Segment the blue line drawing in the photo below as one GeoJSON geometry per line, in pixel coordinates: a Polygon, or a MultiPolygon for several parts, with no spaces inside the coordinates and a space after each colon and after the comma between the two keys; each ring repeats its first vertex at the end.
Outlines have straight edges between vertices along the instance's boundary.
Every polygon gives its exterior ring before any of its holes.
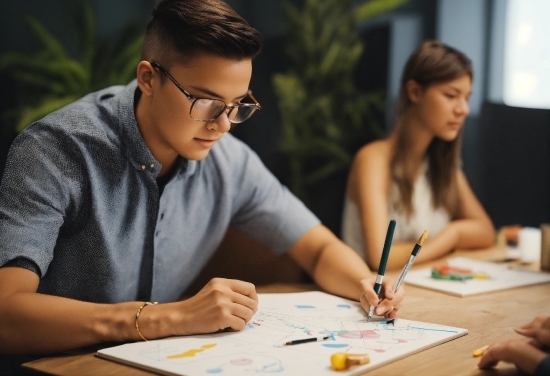
{"type": "Polygon", "coordinates": [[[428,328],[424,328],[420,327],[410,326],[409,328],[417,330],[423,330],[434,331],[445,332],[458,333],[458,331],[456,330],[448,330],[442,329],[428,328]]]}
{"type": "Polygon", "coordinates": [[[349,346],[349,344],[337,343],[326,343],[322,344],[323,347],[332,348],[344,348],[349,346]]]}

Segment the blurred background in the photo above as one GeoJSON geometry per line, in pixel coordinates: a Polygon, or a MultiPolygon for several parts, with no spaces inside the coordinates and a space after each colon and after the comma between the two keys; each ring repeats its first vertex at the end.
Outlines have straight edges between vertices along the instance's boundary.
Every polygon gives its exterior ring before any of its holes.
{"type": "MultiPolygon", "coordinates": [[[[401,70],[410,53],[425,39],[438,39],[464,52],[473,61],[474,81],[463,145],[463,167],[473,188],[497,227],[514,224],[537,227],[550,219],[550,0],[380,0],[362,1],[340,0],[226,0],[232,7],[264,35],[264,50],[255,61],[251,88],[263,109],[249,121],[231,131],[253,148],[272,172],[310,207],[330,229],[339,235],[346,176],[353,156],[360,146],[386,134],[391,129],[401,70]]],[[[87,93],[113,84],[125,84],[133,78],[140,51],[142,34],[155,0],[3,0],[0,4],[0,176],[3,171],[7,151],[14,137],[31,122],[87,93]]]]}

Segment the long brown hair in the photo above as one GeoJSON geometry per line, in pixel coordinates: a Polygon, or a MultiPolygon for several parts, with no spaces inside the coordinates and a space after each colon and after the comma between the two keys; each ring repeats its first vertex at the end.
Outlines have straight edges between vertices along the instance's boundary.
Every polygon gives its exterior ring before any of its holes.
{"type": "MultiPolygon", "coordinates": [[[[397,137],[391,161],[391,175],[399,190],[400,198],[393,203],[395,209],[402,210],[410,217],[414,209],[412,201],[414,177],[407,165],[408,135],[402,118],[407,112],[412,104],[409,98],[406,87],[408,81],[413,80],[425,89],[431,84],[445,82],[467,75],[473,80],[473,73],[470,60],[461,52],[438,41],[431,40],[422,43],[409,58],[406,64],[402,75],[398,105],[398,118],[395,131],[397,137]]],[[[428,179],[432,193],[432,203],[434,208],[443,207],[454,217],[458,208],[458,190],[456,178],[456,173],[460,164],[460,154],[462,134],[462,128],[457,137],[451,141],[445,141],[435,137],[427,149],[428,165],[428,179]]]]}

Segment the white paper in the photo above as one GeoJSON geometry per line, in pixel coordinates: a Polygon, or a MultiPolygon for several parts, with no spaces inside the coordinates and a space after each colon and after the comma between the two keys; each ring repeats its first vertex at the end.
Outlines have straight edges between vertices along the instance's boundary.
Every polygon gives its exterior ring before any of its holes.
{"type": "Polygon", "coordinates": [[[239,375],[273,373],[281,375],[350,375],[357,374],[466,334],[466,329],[445,326],[396,318],[393,325],[383,318],[378,317],[368,322],[364,311],[359,303],[320,292],[305,292],[285,294],[259,294],[259,309],[243,330],[238,332],[170,338],[122,345],[98,351],[98,356],[167,375],[239,375]],[[334,352],[369,354],[370,364],[353,367],[345,371],[336,371],[331,367],[330,358],[334,352]],[[287,346],[281,344],[290,340],[329,335],[329,340],[287,346]]]}
{"type": "Polygon", "coordinates": [[[459,281],[435,279],[431,277],[431,272],[432,268],[426,268],[410,271],[405,278],[406,283],[426,288],[443,292],[460,297],[494,291],[541,283],[550,282],[550,273],[538,272],[516,269],[511,269],[508,265],[476,260],[460,257],[448,259],[447,263],[451,266],[471,269],[474,272],[483,272],[489,275],[489,279],[471,279],[459,281]]]}

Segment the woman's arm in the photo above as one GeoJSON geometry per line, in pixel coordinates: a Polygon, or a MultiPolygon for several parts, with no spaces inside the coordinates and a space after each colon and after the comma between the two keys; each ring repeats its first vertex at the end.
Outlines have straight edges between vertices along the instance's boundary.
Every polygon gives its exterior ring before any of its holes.
{"type": "MultiPolygon", "coordinates": [[[[350,171],[346,193],[348,198],[357,205],[360,217],[363,235],[365,260],[372,270],[377,270],[379,264],[389,220],[388,213],[388,203],[391,178],[390,171],[390,150],[386,141],[376,141],[365,146],[356,154],[350,171]]],[[[389,270],[402,267],[408,258],[412,249],[413,243],[411,241],[410,248],[405,244],[400,250],[398,243],[393,243],[387,266],[389,270]]]]}
{"type": "MultiPolygon", "coordinates": [[[[389,152],[383,142],[370,144],[360,150],[354,161],[348,182],[348,198],[357,203],[361,218],[365,247],[366,261],[373,270],[377,269],[380,259],[388,221],[388,207],[389,191],[391,183],[389,152]]],[[[453,221],[438,234],[430,234],[417,258],[417,262],[424,262],[439,258],[456,249],[466,249],[487,248],[494,243],[495,231],[491,221],[487,214],[471,189],[463,172],[457,171],[457,180],[460,204],[457,219],[453,221]]],[[[393,242],[387,266],[388,270],[401,269],[408,259],[413,248],[416,240],[404,242],[393,242]]]]}
{"type": "Polygon", "coordinates": [[[461,203],[458,215],[458,226],[459,238],[455,248],[464,249],[473,249],[486,248],[492,246],[495,240],[495,230],[491,220],[472,190],[463,171],[459,169],[457,179],[460,202],[461,203]]]}
{"type": "Polygon", "coordinates": [[[471,189],[466,177],[462,170],[457,171],[457,181],[460,205],[456,219],[454,220],[438,234],[427,241],[417,259],[418,262],[428,261],[444,255],[456,249],[477,249],[489,247],[493,245],[495,238],[495,230],[489,217],[471,189]]]}

